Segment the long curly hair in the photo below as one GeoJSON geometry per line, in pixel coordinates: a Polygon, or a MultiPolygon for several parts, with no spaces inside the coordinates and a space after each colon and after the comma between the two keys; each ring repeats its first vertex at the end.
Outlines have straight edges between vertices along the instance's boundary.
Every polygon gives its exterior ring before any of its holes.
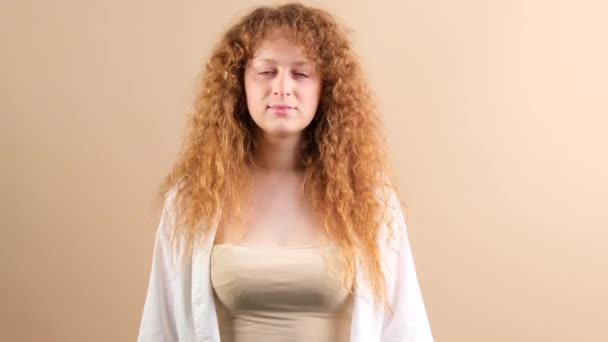
{"type": "Polygon", "coordinates": [[[386,306],[386,285],[378,242],[382,227],[388,228],[388,236],[392,235],[392,221],[388,216],[387,203],[391,192],[397,194],[392,180],[395,175],[388,165],[386,148],[375,103],[357,58],[352,50],[348,32],[334,17],[324,10],[294,3],[273,7],[260,7],[247,14],[226,31],[221,40],[215,47],[201,75],[200,87],[187,127],[187,132],[177,160],[160,188],[162,196],[175,187],[175,236],[190,249],[205,237],[220,213],[238,221],[242,212],[241,203],[242,197],[250,188],[251,174],[257,142],[254,123],[247,109],[244,82],[244,71],[256,45],[271,30],[280,29],[314,62],[322,77],[321,97],[314,119],[305,130],[300,160],[304,170],[303,192],[315,212],[320,214],[324,227],[330,238],[341,242],[340,249],[343,259],[345,285],[353,281],[357,262],[362,269],[376,302],[386,306]]]}

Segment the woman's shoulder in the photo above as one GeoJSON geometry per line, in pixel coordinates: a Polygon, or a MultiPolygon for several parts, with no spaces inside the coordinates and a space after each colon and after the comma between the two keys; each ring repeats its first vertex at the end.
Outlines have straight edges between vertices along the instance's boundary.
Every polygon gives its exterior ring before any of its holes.
{"type": "Polygon", "coordinates": [[[163,195],[161,215],[160,216],[160,220],[157,227],[157,239],[170,240],[174,232],[174,228],[176,223],[176,202],[178,190],[176,186],[171,186],[163,195]]]}
{"type": "Polygon", "coordinates": [[[377,195],[382,207],[383,217],[382,215],[381,225],[378,236],[378,242],[385,256],[392,254],[391,252],[399,252],[403,245],[403,239],[407,239],[407,226],[405,221],[405,217],[402,205],[395,187],[389,184],[381,186],[377,190],[377,195]]]}

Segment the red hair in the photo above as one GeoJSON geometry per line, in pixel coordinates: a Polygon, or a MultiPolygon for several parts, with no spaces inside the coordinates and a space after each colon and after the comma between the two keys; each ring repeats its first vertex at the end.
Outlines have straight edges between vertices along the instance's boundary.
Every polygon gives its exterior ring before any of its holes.
{"type": "Polygon", "coordinates": [[[244,87],[244,69],[256,45],[270,30],[281,29],[315,63],[322,76],[322,88],[319,106],[312,123],[305,129],[301,163],[304,169],[304,191],[314,210],[321,215],[324,227],[330,238],[344,242],[341,246],[344,264],[344,282],[354,280],[355,258],[359,261],[375,299],[386,305],[386,287],[378,241],[383,226],[389,229],[388,236],[393,235],[387,205],[390,193],[396,191],[390,179],[393,175],[388,166],[386,151],[376,107],[359,63],[352,50],[348,34],[327,11],[298,4],[287,4],[282,6],[257,8],[242,18],[226,32],[214,49],[202,75],[199,92],[189,121],[187,134],[175,165],[164,181],[161,190],[163,194],[176,186],[175,208],[177,222],[174,233],[190,247],[206,235],[218,213],[229,213],[236,221],[241,216],[241,196],[249,189],[251,170],[256,143],[253,122],[247,109],[244,87]]]}

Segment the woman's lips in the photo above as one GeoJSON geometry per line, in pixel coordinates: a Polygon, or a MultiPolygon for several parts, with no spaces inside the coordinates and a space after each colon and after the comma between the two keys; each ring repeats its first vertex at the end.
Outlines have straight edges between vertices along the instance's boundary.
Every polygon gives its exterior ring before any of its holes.
{"type": "Polygon", "coordinates": [[[290,110],[294,109],[294,107],[286,105],[272,105],[274,106],[269,106],[269,109],[274,113],[278,115],[284,116],[287,115],[290,110]]]}

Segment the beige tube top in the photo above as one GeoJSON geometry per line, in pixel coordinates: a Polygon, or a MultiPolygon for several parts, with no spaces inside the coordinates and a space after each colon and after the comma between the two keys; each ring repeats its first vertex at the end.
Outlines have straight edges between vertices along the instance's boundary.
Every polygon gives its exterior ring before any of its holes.
{"type": "Polygon", "coordinates": [[[272,342],[285,341],[296,342],[300,341],[313,342],[349,342],[352,311],[352,297],[342,285],[339,275],[341,259],[338,247],[335,243],[330,242],[306,247],[271,247],[247,245],[219,244],[212,248],[210,271],[220,329],[221,342],[272,342]]]}

